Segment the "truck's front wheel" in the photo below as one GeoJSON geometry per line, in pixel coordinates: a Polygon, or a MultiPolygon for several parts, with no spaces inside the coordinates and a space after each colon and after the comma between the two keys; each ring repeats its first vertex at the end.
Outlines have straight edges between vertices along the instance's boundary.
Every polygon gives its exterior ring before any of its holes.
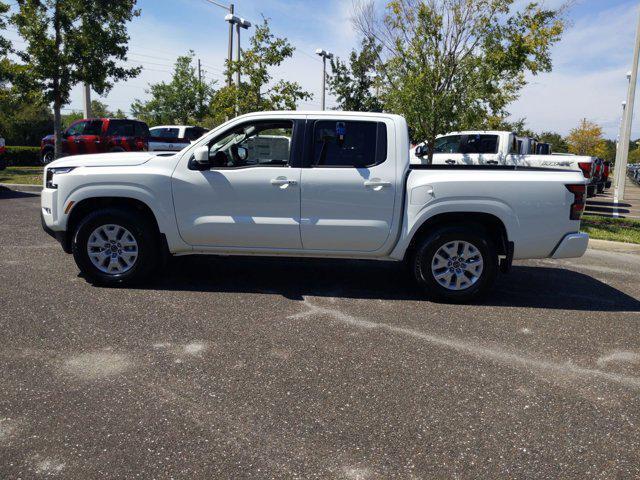
{"type": "Polygon", "coordinates": [[[106,208],[90,213],[80,222],[74,233],[72,248],[75,261],[87,280],[93,283],[106,286],[127,285],[138,283],[147,278],[157,263],[159,249],[157,234],[152,224],[141,214],[116,208],[106,208]]]}
{"type": "Polygon", "coordinates": [[[431,234],[419,241],[413,256],[413,270],[416,280],[432,299],[456,303],[465,303],[477,300],[489,291],[495,280],[498,268],[498,256],[493,242],[488,234],[481,228],[455,227],[440,227],[431,234]]]}

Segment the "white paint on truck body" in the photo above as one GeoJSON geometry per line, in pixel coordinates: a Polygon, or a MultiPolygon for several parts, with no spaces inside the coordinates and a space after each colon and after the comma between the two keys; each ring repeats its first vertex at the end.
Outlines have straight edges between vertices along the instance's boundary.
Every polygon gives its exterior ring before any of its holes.
{"type": "MultiPolygon", "coordinates": [[[[71,171],[52,175],[57,188],[44,187],[41,199],[44,222],[52,231],[65,232],[70,213],[69,204],[97,197],[118,197],[138,199],[152,211],[173,255],[198,253],[285,256],[361,258],[398,261],[402,259],[419,228],[436,215],[456,213],[471,221],[479,214],[493,214],[505,227],[508,239],[515,244],[515,259],[551,257],[567,235],[579,233],[580,221],[570,220],[570,207],[575,198],[564,185],[585,183],[582,173],[577,172],[482,169],[410,168],[408,131],[405,119],[397,115],[353,112],[255,112],[236,118],[212,130],[176,155],[165,157],[145,153],[125,161],[123,153],[63,158],[46,167],[74,167],[71,171]],[[199,170],[189,167],[198,148],[211,145],[246,124],[277,123],[292,122],[294,139],[288,162],[265,164],[261,161],[240,167],[220,166],[199,170]],[[312,131],[314,122],[328,122],[336,127],[337,136],[349,122],[374,123],[386,139],[386,156],[378,161],[362,159],[362,167],[352,167],[310,164],[305,156],[308,148],[320,148],[307,133],[303,141],[296,141],[297,135],[312,131]]],[[[581,250],[571,249],[571,256],[581,256],[586,248],[587,236],[580,234],[581,250]]]]}

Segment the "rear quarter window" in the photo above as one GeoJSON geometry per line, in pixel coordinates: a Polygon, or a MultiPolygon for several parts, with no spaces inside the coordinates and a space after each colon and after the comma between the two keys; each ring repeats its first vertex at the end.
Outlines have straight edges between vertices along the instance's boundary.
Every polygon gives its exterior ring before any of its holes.
{"type": "Polygon", "coordinates": [[[107,132],[107,135],[120,136],[135,136],[136,129],[135,124],[136,122],[125,120],[110,120],[107,132]]]}
{"type": "Polygon", "coordinates": [[[150,132],[148,127],[146,123],[142,122],[136,122],[135,127],[135,134],[136,136],[146,138],[150,136],[150,132]]]}

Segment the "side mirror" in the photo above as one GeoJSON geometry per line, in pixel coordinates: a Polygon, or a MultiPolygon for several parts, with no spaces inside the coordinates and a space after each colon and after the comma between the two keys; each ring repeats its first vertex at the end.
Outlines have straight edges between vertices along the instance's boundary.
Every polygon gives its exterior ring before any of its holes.
{"type": "Polygon", "coordinates": [[[245,147],[238,147],[237,152],[238,157],[242,160],[245,161],[248,157],[248,149],[245,147]]]}
{"type": "Polygon", "coordinates": [[[196,148],[191,162],[190,162],[194,169],[199,170],[204,170],[210,168],[209,147],[210,146],[207,145],[196,148]]]}
{"type": "Polygon", "coordinates": [[[427,147],[424,145],[418,145],[415,149],[415,156],[419,158],[421,158],[427,156],[428,152],[427,147]]]}

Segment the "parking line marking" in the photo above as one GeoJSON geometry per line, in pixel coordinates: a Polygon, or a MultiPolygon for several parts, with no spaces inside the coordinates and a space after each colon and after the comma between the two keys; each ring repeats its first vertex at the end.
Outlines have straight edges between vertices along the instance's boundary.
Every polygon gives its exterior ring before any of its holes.
{"type": "Polygon", "coordinates": [[[586,368],[578,366],[568,361],[564,363],[557,363],[502,350],[497,348],[492,348],[470,343],[459,339],[443,337],[408,328],[376,322],[359,318],[338,310],[315,305],[305,298],[303,303],[308,310],[286,317],[290,319],[301,319],[316,315],[325,315],[348,325],[360,328],[385,330],[394,333],[412,337],[442,347],[460,352],[465,354],[490,360],[511,366],[519,366],[559,375],[585,379],[594,378],[618,384],[640,390],[640,378],[607,372],[597,369],[586,368]]]}

